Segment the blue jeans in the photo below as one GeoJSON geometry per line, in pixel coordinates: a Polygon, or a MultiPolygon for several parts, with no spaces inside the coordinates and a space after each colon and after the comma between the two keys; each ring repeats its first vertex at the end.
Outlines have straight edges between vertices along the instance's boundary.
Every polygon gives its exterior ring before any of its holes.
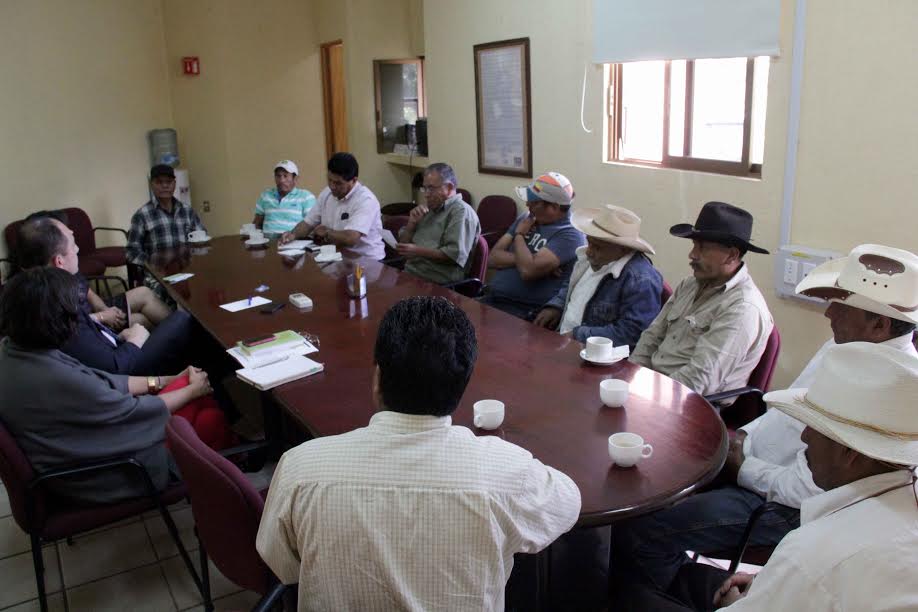
{"type": "MultiPolygon", "coordinates": [[[[735,486],[727,486],[694,495],[673,506],[648,515],[616,523],[612,530],[613,573],[617,581],[646,583],[665,592],[682,566],[690,561],[685,550],[708,552],[734,548],[738,545],[751,514],[766,500],[754,492],[735,486]]],[[[782,506],[762,514],[748,542],[753,546],[774,546],[790,531],[799,526],[799,510],[782,506]]]]}

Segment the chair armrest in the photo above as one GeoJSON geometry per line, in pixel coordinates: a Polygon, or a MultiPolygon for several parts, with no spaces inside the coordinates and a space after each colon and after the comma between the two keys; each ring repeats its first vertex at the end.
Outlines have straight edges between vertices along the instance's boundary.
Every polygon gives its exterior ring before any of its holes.
{"type": "Polygon", "coordinates": [[[252,610],[252,612],[268,612],[273,609],[275,605],[289,589],[291,589],[296,585],[286,585],[278,583],[263,596],[252,610]]]}
{"type": "Polygon", "coordinates": [[[126,467],[141,474],[148,493],[151,497],[157,496],[157,491],[146,468],[133,457],[123,457],[119,458],[112,458],[49,470],[41,473],[26,485],[31,490],[51,479],[80,474],[83,474],[107,470],[120,469],[126,467]]]}
{"type": "Polygon", "coordinates": [[[128,238],[128,231],[121,228],[108,227],[102,226],[98,227],[94,227],[93,230],[94,233],[99,230],[108,231],[119,232],[123,234],[126,241],[128,238]]]}
{"type": "Polygon", "coordinates": [[[755,387],[748,386],[704,396],[706,400],[712,404],[731,398],[737,397],[749,393],[754,393],[760,396],[763,395],[763,391],[755,387]]]}
{"type": "MultiPolygon", "coordinates": [[[[89,276],[85,278],[89,281],[115,281],[121,284],[124,293],[127,293],[128,289],[127,283],[122,277],[107,275],[100,275],[96,276],[89,276]]],[[[96,288],[98,289],[98,285],[96,288]]]]}
{"type": "Polygon", "coordinates": [[[730,574],[735,573],[737,568],[740,563],[745,552],[752,532],[755,526],[764,513],[781,505],[776,502],[764,502],[752,512],[746,526],[742,537],[735,553],[731,561],[729,569],[730,574]]]}

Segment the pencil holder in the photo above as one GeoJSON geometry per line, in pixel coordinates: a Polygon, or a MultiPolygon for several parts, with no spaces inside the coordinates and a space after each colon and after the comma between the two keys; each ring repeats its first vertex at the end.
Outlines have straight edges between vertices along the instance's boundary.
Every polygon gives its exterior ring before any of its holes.
{"type": "Polygon", "coordinates": [[[348,294],[353,297],[360,298],[366,296],[366,277],[362,276],[357,280],[355,274],[349,274],[347,277],[347,283],[346,283],[348,294]]]}

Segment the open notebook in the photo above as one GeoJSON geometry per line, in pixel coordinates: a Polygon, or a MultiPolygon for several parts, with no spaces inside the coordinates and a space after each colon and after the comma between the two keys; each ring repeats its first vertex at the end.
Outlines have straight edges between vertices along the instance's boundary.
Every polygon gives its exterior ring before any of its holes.
{"type": "Polygon", "coordinates": [[[243,368],[236,371],[237,377],[262,391],[323,371],[324,365],[301,355],[292,355],[280,361],[256,368],[243,368]]]}

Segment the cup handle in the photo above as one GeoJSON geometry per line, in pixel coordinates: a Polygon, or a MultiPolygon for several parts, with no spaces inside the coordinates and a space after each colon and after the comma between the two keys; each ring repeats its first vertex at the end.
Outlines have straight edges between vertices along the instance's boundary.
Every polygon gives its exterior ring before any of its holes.
{"type": "Polygon", "coordinates": [[[649,444],[645,444],[642,449],[642,450],[641,454],[642,458],[647,458],[651,457],[653,453],[653,449],[652,445],[649,444]]]}
{"type": "Polygon", "coordinates": [[[479,415],[474,415],[473,419],[473,423],[477,428],[481,428],[481,416],[479,415]]]}

